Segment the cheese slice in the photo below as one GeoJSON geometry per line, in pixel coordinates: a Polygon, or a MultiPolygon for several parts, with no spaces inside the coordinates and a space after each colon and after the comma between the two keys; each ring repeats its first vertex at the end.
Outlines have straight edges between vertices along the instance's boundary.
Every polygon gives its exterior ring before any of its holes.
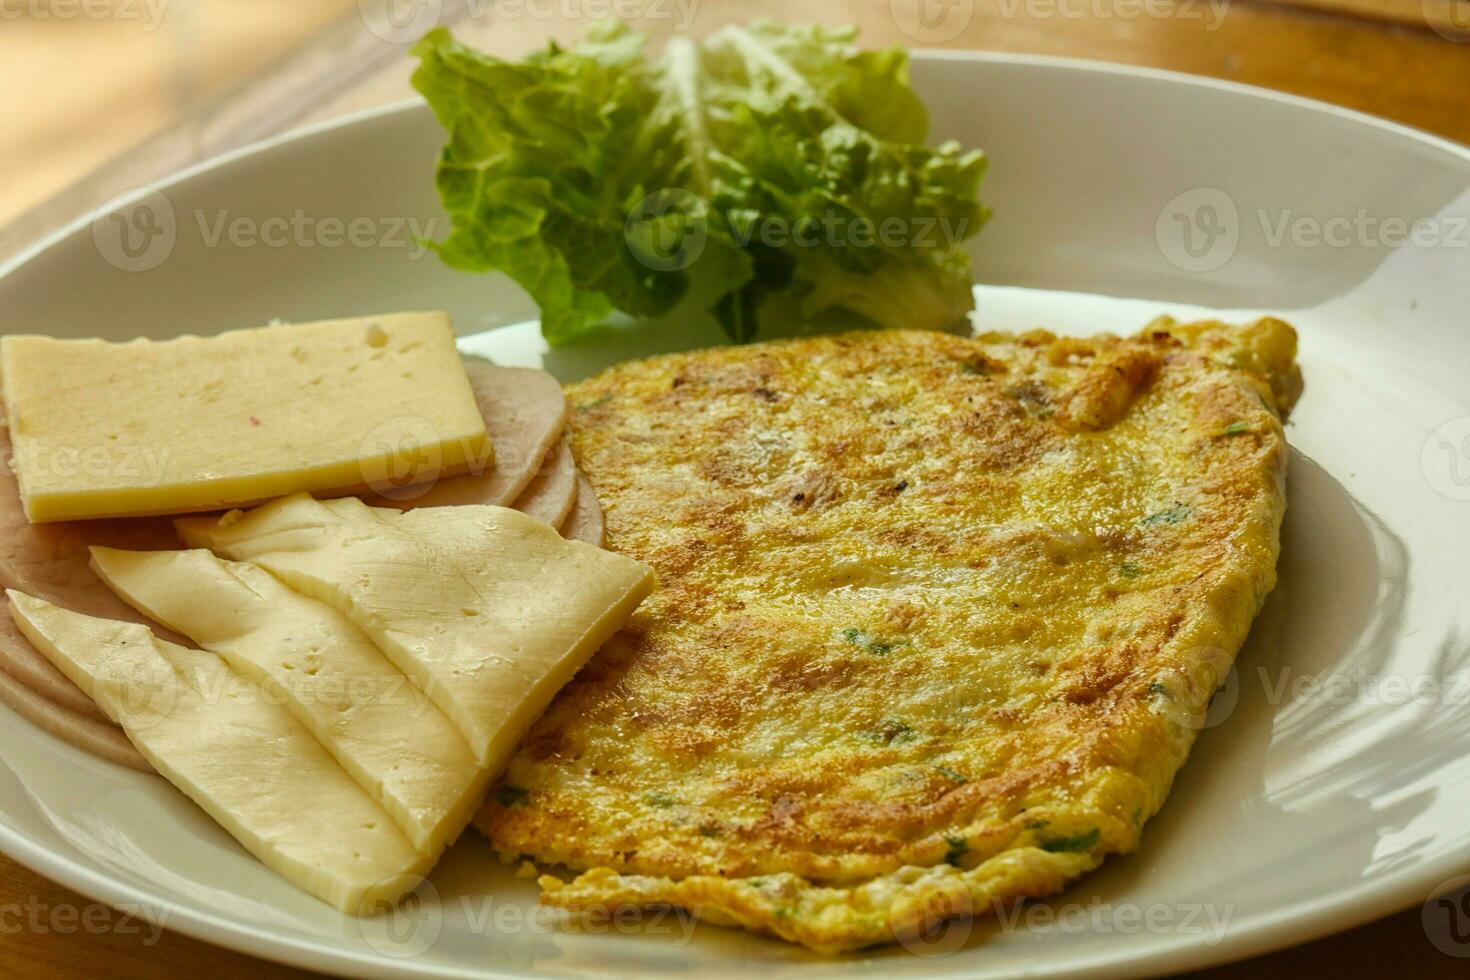
{"type": "Polygon", "coordinates": [[[26,637],[111,717],[160,774],[187,795],[258,859],[300,888],[350,914],[363,914],[399,899],[418,884],[433,862],[415,849],[380,806],[358,786],[293,716],[214,655],[162,641],[142,625],[81,615],[10,589],[11,614],[26,637]]]}
{"type": "Polygon", "coordinates": [[[484,422],[456,348],[449,318],[443,313],[406,313],[240,330],[212,336],[114,343],[23,335],[0,338],[0,376],[14,447],[15,468],[27,517],[31,522],[223,509],[303,490],[334,492],[390,488],[488,467],[493,453],[484,422]]]}
{"type": "Polygon", "coordinates": [[[421,853],[435,857],[464,829],[485,790],[489,776],[453,723],[351,623],[325,604],[291,590],[256,565],[222,560],[206,550],[135,552],[93,547],[91,565],[101,579],[129,605],[219,656],[286,707],[364,789],[378,801],[421,853]]]}
{"type": "Polygon", "coordinates": [[[204,545],[228,557],[258,563],[295,589],[332,605],[362,630],[449,715],[493,774],[497,774],[523,733],[571,676],[627,619],[653,586],[652,569],[634,560],[560,537],[554,529],[517,511],[493,506],[433,507],[405,512],[372,508],[353,498],[321,502],[298,494],[247,513],[228,515],[217,524],[205,519],[186,519],[175,523],[190,546],[204,545]]]}

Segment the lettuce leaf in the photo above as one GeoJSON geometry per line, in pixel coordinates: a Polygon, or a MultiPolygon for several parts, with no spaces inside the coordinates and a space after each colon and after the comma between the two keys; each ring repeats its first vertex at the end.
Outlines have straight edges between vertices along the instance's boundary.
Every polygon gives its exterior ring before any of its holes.
{"type": "Polygon", "coordinates": [[[972,309],[969,262],[960,246],[989,216],[976,195],[987,164],[983,154],[951,143],[926,148],[927,113],[910,86],[905,52],[856,50],[853,29],[761,23],[724,29],[699,43],[676,38],[657,59],[646,56],[643,37],[616,21],[596,23],[576,49],[551,47],[520,62],[504,61],[463,46],[439,28],[417,43],[414,81],[448,134],[435,179],[453,226],[448,237],[433,246],[456,269],[505,272],[529,292],[541,308],[543,334],[555,346],[577,339],[614,315],[660,320],[708,313],[737,342],[762,332],[792,332],[826,315],[854,314],[881,326],[944,328],[972,309]]]}

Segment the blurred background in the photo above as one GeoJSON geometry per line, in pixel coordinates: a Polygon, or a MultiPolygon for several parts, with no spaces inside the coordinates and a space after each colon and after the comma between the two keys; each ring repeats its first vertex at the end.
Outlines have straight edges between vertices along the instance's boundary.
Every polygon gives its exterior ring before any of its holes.
{"type": "MultiPolygon", "coordinates": [[[[255,141],[410,96],[408,44],[435,23],[451,25],[464,40],[503,55],[519,55],[552,39],[573,42],[593,18],[617,14],[652,34],[656,44],[679,32],[699,36],[730,22],[758,17],[857,24],[867,45],[990,50],[1097,59],[1206,75],[1326,100],[1470,144],[1470,0],[0,0],[0,261],[121,193],[255,141]]],[[[113,975],[304,976],[169,934],[155,947],[121,930],[77,936],[0,929],[0,975],[82,977],[113,975]]],[[[1296,977],[1308,973],[1465,977],[1466,962],[1440,954],[1427,942],[1416,910],[1322,941],[1214,972],[1217,977],[1296,977]]],[[[0,857],[0,904],[86,902],[0,857]]]]}
{"type": "Polygon", "coordinates": [[[0,0],[0,259],[116,195],[205,158],[307,124],[409,96],[407,43],[434,23],[454,24],[466,39],[502,54],[520,54],[553,38],[571,42],[595,16],[622,15],[661,39],[675,33],[705,34],[724,23],[758,16],[860,24],[866,43],[993,50],[1109,60],[1208,75],[1288,91],[1359,109],[1470,143],[1470,0],[283,0],[0,0]]]}

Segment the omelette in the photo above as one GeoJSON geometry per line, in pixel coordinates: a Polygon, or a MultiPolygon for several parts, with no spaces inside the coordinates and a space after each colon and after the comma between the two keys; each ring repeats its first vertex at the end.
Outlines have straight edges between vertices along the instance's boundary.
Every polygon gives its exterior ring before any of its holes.
{"type": "Polygon", "coordinates": [[[476,822],[502,853],[579,872],[540,878],[543,903],[575,910],[678,905],[713,923],[745,927],[828,953],[907,939],[950,917],[986,914],[1000,903],[1054,893],[1113,854],[1132,851],[1185,759],[1208,705],[1275,581],[1288,452],[1281,423],[1301,389],[1292,327],[1268,317],[1242,326],[1157,320],[1135,337],[1061,338],[1044,331],[965,338],[929,331],[870,331],[678,354],[618,365],[568,390],[570,443],[605,510],[607,547],[654,565],[660,586],[613,641],[566,687],[531,731],[476,822]]]}

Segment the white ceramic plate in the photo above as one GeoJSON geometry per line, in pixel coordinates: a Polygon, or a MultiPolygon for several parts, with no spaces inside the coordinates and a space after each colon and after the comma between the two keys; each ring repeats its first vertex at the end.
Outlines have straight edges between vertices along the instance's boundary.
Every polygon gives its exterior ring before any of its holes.
{"type": "MultiPolygon", "coordinates": [[[[994,163],[984,194],[997,213],[974,250],[983,326],[1130,331],[1158,312],[1280,313],[1298,325],[1307,390],[1288,430],[1294,449],[1280,582],[1240,658],[1238,674],[1142,847],[1017,922],[959,924],[937,945],[825,959],[771,940],[663,919],[629,935],[564,928],[534,912],[534,886],[503,869],[472,831],[444,861],[424,902],[394,920],[357,923],[304,896],[262,868],[164,782],[91,760],[0,710],[0,847],[24,863],[101,901],[142,905],[174,929],[258,955],[355,975],[739,975],[820,977],[1150,973],[1194,967],[1307,939],[1424,901],[1436,886],[1470,868],[1470,630],[1464,603],[1470,520],[1470,330],[1470,152],[1354,113],[1216,82],[1101,65],[985,55],[921,57],[914,72],[940,135],[987,148],[994,163]],[[1418,221],[1418,241],[1392,248],[1401,228],[1418,221]]],[[[472,349],[514,363],[541,364],[544,347],[526,326],[469,336],[534,316],[534,306],[502,280],[452,273],[431,256],[415,258],[408,232],[437,215],[431,177],[440,135],[426,110],[408,105],[269,144],[204,167],[60,235],[10,266],[0,280],[3,330],[67,335],[156,336],[396,309],[449,308],[472,349]]],[[[603,349],[545,359],[563,377],[581,374],[626,352],[603,349]]]]}

